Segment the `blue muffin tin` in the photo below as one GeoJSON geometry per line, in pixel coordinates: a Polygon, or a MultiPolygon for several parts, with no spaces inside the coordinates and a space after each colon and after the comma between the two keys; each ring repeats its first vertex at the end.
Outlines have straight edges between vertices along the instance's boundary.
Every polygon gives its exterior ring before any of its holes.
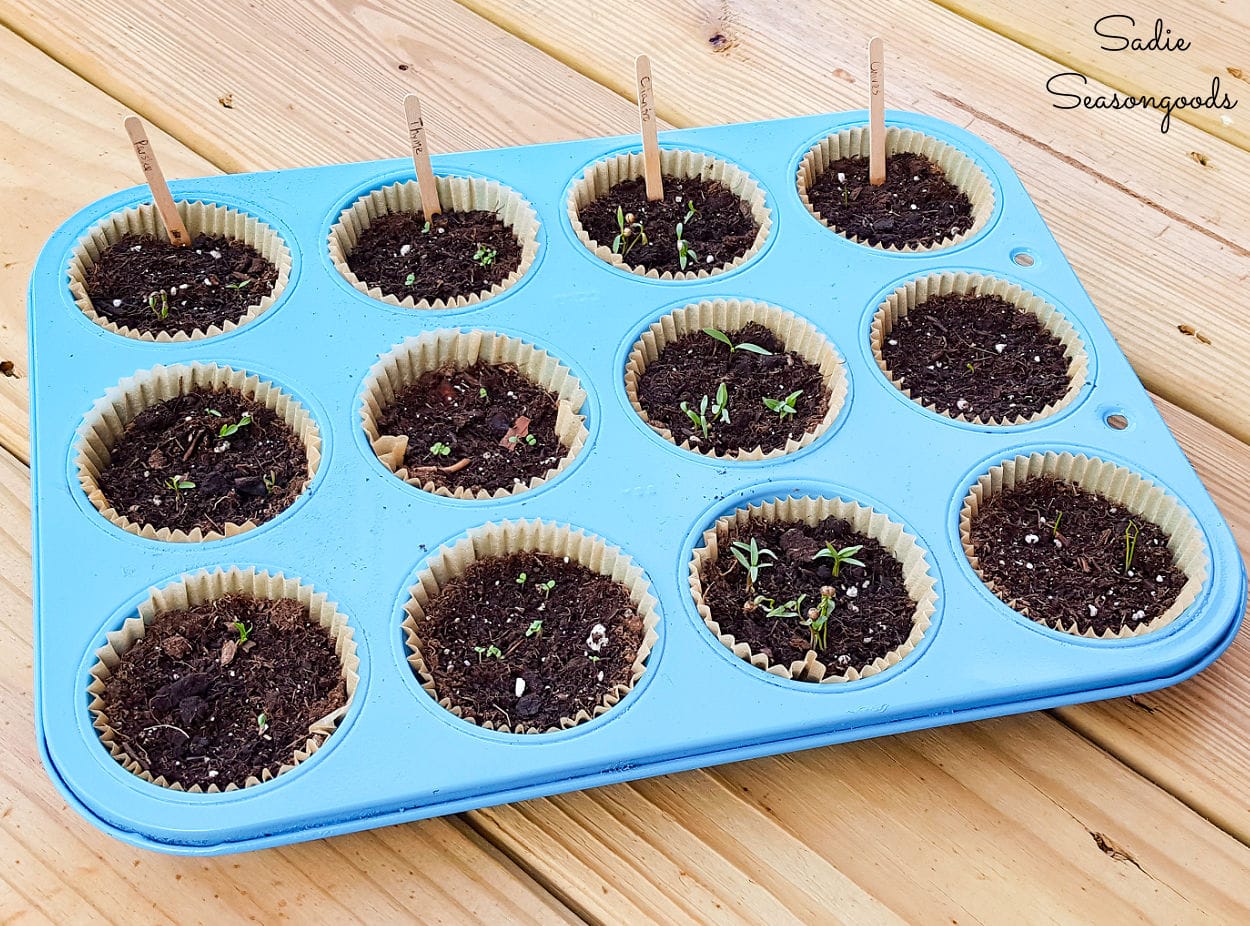
{"type": "Polygon", "coordinates": [[[36,724],[45,766],[67,801],[100,828],[129,843],[178,854],[212,854],[260,848],[751,757],[1160,688],[1199,672],[1231,642],[1246,604],[1245,570],[1231,534],[1007,162],[986,143],[950,123],[894,112],[890,124],[921,130],[964,151],[994,186],[994,214],[976,234],[950,248],[901,255],[854,244],[823,226],[803,207],[794,184],[798,162],[819,138],[867,120],[860,112],[664,133],[661,144],[705,151],[744,167],[764,188],[774,225],[760,253],[734,271],[690,283],[649,280],[609,266],[579,244],[566,217],[570,186],[589,163],[638,145],[628,137],[449,155],[434,159],[438,173],[494,177],[529,199],[541,221],[539,257],[522,280],[503,294],[468,308],[427,312],[383,304],[353,289],[331,266],[326,245],[330,225],[364,192],[413,176],[411,162],[395,160],[173,182],[176,199],[214,201],[255,215],[280,233],[294,258],[290,281],[276,304],[255,321],[213,339],[159,344],[115,336],[84,317],[67,290],[66,268],[74,242],[106,215],[148,200],[145,187],[120,192],[79,211],[44,247],[30,285],[36,724]],[[279,570],[328,594],[353,625],[361,661],[359,686],[345,721],[314,757],[271,782],[230,793],[189,795],[144,782],[112,759],[92,728],[86,691],[95,652],[153,587],[205,568],[233,565],[279,570]],[[524,518],[570,523],[619,546],[644,569],[660,605],[659,637],[640,683],[608,713],[567,731],[527,736],[487,731],[450,715],[422,690],[405,659],[401,607],[418,568],[440,546],[481,523],[524,518]],[[820,685],[780,679],[739,660],[709,633],[692,604],[687,577],[692,548],[715,518],[749,502],[793,494],[832,494],[867,503],[905,525],[926,550],[939,595],[932,626],[915,651],[883,674],[847,684],[820,685]],[[1196,516],[1207,545],[1209,571],[1199,598],[1177,620],[1155,633],[1123,640],[1091,640],[1054,632],[1009,610],[975,577],[958,543],[957,515],[970,485],[991,465],[1021,453],[1065,449],[1120,463],[1168,489],[1196,516]],[[305,404],[321,429],[324,458],[303,499],[278,518],[242,536],[198,544],[160,543],[122,532],[99,516],[78,486],[72,446],[84,414],[108,388],[140,369],[193,361],[219,362],[272,380],[305,404]],[[362,382],[376,358],[410,335],[442,327],[480,328],[517,336],[549,351],[573,370],[587,391],[588,443],[573,466],[538,489],[500,501],[458,501],[422,492],[390,475],[371,452],[359,422],[362,382]],[[834,427],[802,452],[760,463],[728,463],[680,450],[651,431],[631,409],[622,386],[625,358],[642,329],[675,308],[713,297],[744,297],[775,304],[809,320],[831,340],[845,361],[851,391],[834,427]],[[909,401],[881,375],[869,348],[869,323],[882,298],[909,279],[945,270],[979,272],[1014,281],[1060,308],[1080,333],[1091,360],[1086,386],[1068,408],[1036,424],[995,428],[952,422],[909,401]],[[1128,419],[1122,431],[1105,423],[1112,413],[1128,419]]]}

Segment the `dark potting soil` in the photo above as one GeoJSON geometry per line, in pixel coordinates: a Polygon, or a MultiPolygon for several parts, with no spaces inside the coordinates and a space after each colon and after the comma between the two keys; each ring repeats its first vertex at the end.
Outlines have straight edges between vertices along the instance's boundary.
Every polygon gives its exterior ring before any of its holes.
{"type": "Polygon", "coordinates": [[[222,532],[226,523],[267,522],[287,508],[302,491],[309,478],[307,452],[301,440],[276,413],[233,390],[214,391],[200,388],[146,408],[130,423],[112,451],[109,463],[99,474],[98,485],[115,510],[137,524],[163,528],[222,532]]]}
{"type": "Polygon", "coordinates": [[[198,235],[188,247],[173,246],[167,239],[130,234],[105,249],[87,272],[83,284],[97,314],[137,331],[152,333],[186,333],[237,320],[252,306],[271,293],[278,275],[277,267],[245,242],[220,236],[198,235]]]}
{"type": "Polygon", "coordinates": [[[692,272],[724,266],[747,252],[755,242],[758,230],[750,205],[720,183],[698,178],[675,178],[666,176],[663,180],[665,199],[653,202],[647,199],[644,178],[626,180],[611,188],[605,196],[579,209],[579,220],[591,239],[621,255],[626,264],[664,272],[692,272]],[[676,230],[678,224],[682,224],[682,237],[687,247],[684,264],[676,230]]]}
{"type": "Polygon", "coordinates": [[[823,220],[843,234],[873,245],[927,247],[964,232],[972,226],[972,204],[966,195],[947,180],[941,167],[924,155],[905,152],[887,156],[885,183],[874,188],[869,181],[869,158],[849,157],[832,162],[810,185],[808,195],[812,207],[823,220]]]}
{"type": "Polygon", "coordinates": [[[400,299],[410,296],[416,301],[450,300],[484,292],[507,278],[518,268],[521,258],[521,247],[513,231],[493,212],[478,210],[463,212],[441,212],[427,223],[423,215],[415,213],[392,213],[377,217],[361,235],[347,262],[353,273],[368,285],[400,299]]]}
{"type": "Polygon", "coordinates": [[[983,574],[1000,598],[1014,609],[1036,621],[1093,630],[1097,634],[1145,624],[1166,610],[1175,600],[1187,578],[1175,564],[1162,529],[1097,495],[1050,477],[1036,477],[997,494],[982,505],[971,523],[971,539],[983,574]]]}
{"type": "Polygon", "coordinates": [[[447,698],[474,722],[547,729],[583,710],[591,712],[614,687],[630,684],[633,664],[643,638],[643,623],[623,585],[576,562],[547,554],[523,553],[477,561],[460,576],[445,585],[418,625],[423,655],[440,698],[447,698]]]}
{"type": "Polygon", "coordinates": [[[295,751],[306,744],[310,725],[347,703],[346,685],[330,633],[310,619],[304,606],[294,599],[266,600],[236,593],[188,609],[158,614],[113,670],[103,693],[104,710],[123,750],[153,775],[188,787],[235,784],[291,761],[295,751]]]}
{"type": "Polygon", "coordinates": [[[512,366],[478,363],[461,371],[448,366],[422,375],[415,383],[398,392],[393,403],[383,410],[378,422],[379,434],[409,437],[404,463],[412,477],[451,489],[486,490],[511,489],[553,469],[568,452],[555,435],[559,398],[553,393],[527,379],[512,366]]]}
{"type": "Polygon", "coordinates": [[[901,563],[877,541],[857,532],[846,520],[830,517],[813,526],[800,522],[762,522],[732,532],[728,542],[721,544],[718,559],[705,565],[702,575],[705,602],[722,631],[750,644],[753,651],[765,655],[771,663],[787,666],[804,659],[810,649],[835,674],[864,667],[905,643],[911,633],[916,605],[905,588],[901,563]],[[748,589],[748,569],[733,556],[735,541],[748,545],[753,541],[758,545],[761,570],[748,589]],[[830,544],[838,551],[861,547],[847,555],[864,565],[842,561],[833,575],[833,559],[816,556],[830,544]],[[823,637],[819,626],[823,601],[826,614],[823,637]],[[813,629],[803,623],[811,619],[817,623],[813,629]]]}
{"type": "Polygon", "coordinates": [[[734,350],[705,332],[694,332],[667,344],[643,372],[638,383],[638,401],[651,420],[668,428],[678,444],[689,439],[691,446],[703,451],[715,450],[722,453],[759,446],[766,451],[784,447],[789,438],[798,438],[817,424],[827,412],[829,399],[819,368],[793,352],[787,352],[776,334],[756,322],[725,334],[738,348],[734,350]],[[794,400],[794,413],[782,415],[764,405],[764,398],[783,401],[796,391],[802,393],[794,400]],[[728,421],[712,412],[720,385],[726,385],[728,421]],[[702,413],[709,426],[707,433],[681,409],[681,404],[699,414],[706,396],[709,410],[702,413]],[[765,356],[740,345],[754,345],[770,352],[765,356]]]}
{"type": "Polygon", "coordinates": [[[912,397],[949,414],[1008,420],[1041,412],[1046,406],[1061,399],[1069,389],[1068,362],[1062,342],[1045,329],[1033,313],[1020,310],[996,296],[951,294],[930,298],[900,319],[882,345],[882,355],[896,382],[910,391],[912,397]]]}

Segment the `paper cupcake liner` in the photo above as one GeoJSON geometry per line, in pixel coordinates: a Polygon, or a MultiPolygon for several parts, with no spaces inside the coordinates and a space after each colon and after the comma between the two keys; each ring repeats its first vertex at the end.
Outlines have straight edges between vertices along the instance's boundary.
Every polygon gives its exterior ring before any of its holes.
{"type": "Polygon", "coordinates": [[[87,688],[93,725],[114,759],[130,772],[159,786],[196,793],[213,793],[254,786],[289,771],[321,748],[346,715],[357,687],[359,662],[352,627],[326,596],[298,580],[262,571],[234,568],[210,572],[205,569],[159,589],[153,588],[148,598],[138,606],[138,614],[127,619],[120,628],[106,634],[107,644],[96,651],[97,661],[90,670],[91,681],[87,688]],[[239,782],[229,782],[202,789],[198,784],[186,789],[181,783],[153,776],[125,746],[108,718],[104,696],[106,684],[125,653],[145,635],[148,624],[159,614],[194,607],[230,594],[243,594],[260,599],[296,599],[308,609],[309,618],[324,627],[334,639],[335,650],[340,659],[347,692],[347,703],[311,724],[304,748],[295,750],[290,761],[239,782]]]}
{"type": "Polygon", "coordinates": [[[427,492],[460,499],[481,499],[502,498],[533,489],[562,472],[583,448],[589,434],[581,411],[588,397],[571,371],[545,351],[516,338],[481,330],[443,329],[408,338],[385,355],[372,367],[365,383],[360,413],[363,427],[377,458],[400,479],[427,492]],[[556,437],[567,452],[554,468],[518,487],[474,491],[461,487],[450,489],[437,485],[425,474],[411,471],[403,464],[409,437],[380,434],[377,421],[399,392],[416,382],[423,374],[448,366],[460,371],[480,361],[493,365],[512,364],[525,378],[557,395],[556,437]]]}
{"type": "Polygon", "coordinates": [[[735,165],[700,152],[663,148],[660,152],[661,172],[666,177],[693,178],[719,182],[749,205],[758,228],[756,238],[747,252],[727,263],[691,271],[663,272],[628,263],[608,245],[592,240],[579,219],[579,212],[585,206],[606,196],[613,186],[624,181],[644,176],[644,159],[641,152],[624,153],[590,165],[574,184],[568,202],[568,215],[574,232],[583,245],[603,261],[640,276],[668,281],[702,279],[728,271],[748,261],[760,250],[770,230],[772,222],[763,190],[751,176],[735,165]]]}
{"type": "Polygon", "coordinates": [[[926,409],[949,418],[981,425],[1006,426],[1033,422],[1053,415],[1069,405],[1080,393],[1088,374],[1088,358],[1080,336],[1062,312],[1039,297],[1016,284],[979,274],[945,272],[913,280],[891,293],[879,306],[871,325],[870,344],[878,367],[901,392],[926,409]],[[1063,345],[1068,362],[1068,389],[1061,398],[1030,415],[1018,415],[1010,419],[967,415],[957,412],[941,411],[931,403],[914,398],[909,388],[897,381],[882,355],[882,347],[900,319],[930,298],[953,294],[997,297],[1019,309],[1032,313],[1043,327],[1063,345]]]}
{"type": "Polygon", "coordinates": [[[797,187],[801,199],[810,213],[832,230],[854,242],[882,250],[907,252],[928,251],[949,247],[973,236],[986,224],[994,209],[994,193],[989,179],[973,160],[956,148],[918,131],[891,126],[886,129],[886,157],[902,152],[922,154],[941,167],[948,181],[967,196],[972,206],[972,225],[961,234],[947,237],[926,247],[871,244],[855,236],[847,234],[823,218],[813,205],[808,194],[810,186],[830,164],[845,157],[869,157],[869,131],[867,126],[857,126],[843,130],[823,139],[808,151],[801,161],[797,174],[797,187]]]}
{"type": "Polygon", "coordinates": [[[960,517],[960,538],[965,553],[974,570],[992,592],[1010,606],[1008,599],[981,571],[979,559],[971,542],[971,521],[985,501],[999,493],[1031,478],[1050,476],[1097,494],[1137,516],[1158,526],[1167,536],[1174,563],[1186,576],[1187,581],[1182,587],[1175,602],[1165,611],[1151,620],[1115,631],[1108,629],[1100,636],[1091,629],[1082,631],[1076,621],[1067,627],[1058,622],[1025,614],[1031,619],[1065,633],[1094,638],[1112,639],[1136,636],[1157,630],[1172,622],[1196,600],[1206,580],[1208,567],[1205,543],[1199,525],[1181,503],[1163,489],[1124,467],[1082,454],[1045,452],[1019,456],[992,467],[974,484],[964,502],[960,517]]]}
{"type": "Polygon", "coordinates": [[[545,729],[519,724],[513,727],[485,722],[483,728],[525,734],[552,732],[581,724],[610,710],[636,685],[646,668],[646,661],[658,637],[659,613],[645,574],[625,553],[580,529],[539,520],[519,520],[487,524],[472,530],[455,544],[442,546],[417,576],[404,607],[405,616],[403,623],[409,662],[424,688],[441,706],[457,716],[474,723],[449,697],[441,695],[422,655],[423,642],[416,629],[431,601],[438,597],[446,585],[464,573],[476,561],[526,552],[537,552],[570,559],[627,587],[630,600],[643,622],[643,637],[635,658],[629,684],[618,685],[605,694],[592,711],[583,710],[545,729]]]}
{"type": "Polygon", "coordinates": [[[87,318],[109,331],[133,339],[165,343],[204,339],[228,332],[254,319],[271,307],[280,296],[289,279],[292,262],[290,251],[276,231],[256,218],[235,209],[209,203],[183,201],[175,204],[192,238],[204,234],[221,236],[240,241],[252,247],[277,268],[278,275],[271,293],[248,307],[239,318],[212,325],[207,329],[196,328],[191,332],[158,332],[140,331],[114,322],[95,309],[85,287],[86,276],[103,251],[129,233],[165,238],[166,230],[155,207],[149,203],[115,213],[96,226],[74,246],[68,266],[68,285],[75,302],[87,318]]]}
{"type": "Polygon", "coordinates": [[[692,598],[705,624],[720,642],[740,658],[756,667],[783,678],[820,683],[840,683],[873,676],[897,664],[913,651],[929,628],[937,602],[936,582],[918,539],[885,515],[855,502],[838,498],[802,496],[749,505],[720,518],[703,534],[703,545],[695,549],[690,563],[689,580],[692,598]],[[755,652],[748,641],[739,641],[731,634],[723,631],[704,599],[702,576],[705,567],[717,561],[721,545],[727,542],[733,529],[741,531],[761,522],[800,522],[814,526],[829,517],[844,519],[858,532],[877,541],[902,564],[905,588],[915,605],[912,630],[905,642],[866,665],[835,668],[822,663],[813,649],[808,651],[805,658],[787,665],[771,662],[765,654],[755,652]]]}
{"type": "Polygon", "coordinates": [[[638,384],[647,366],[656,360],[664,346],[687,335],[711,326],[726,332],[736,330],[752,322],[763,325],[776,335],[787,351],[793,351],[819,369],[829,396],[829,407],[823,418],[811,429],[796,439],[791,437],[782,448],[765,451],[759,446],[723,453],[714,449],[703,450],[686,440],[679,444],[681,448],[713,458],[740,461],[762,460],[786,455],[809,445],[828,430],[840,412],[848,393],[848,383],[844,365],[833,345],[810,323],[787,311],[765,303],[738,299],[716,299],[687,306],[664,316],[644,331],[627,358],[624,381],[627,396],[636,413],[664,439],[676,444],[675,437],[669,429],[651,419],[641,406],[638,396],[638,384]]]}
{"type": "Polygon", "coordinates": [[[195,362],[187,365],[157,366],[122,380],[97,401],[80,426],[75,446],[79,481],[90,502],[109,521],[126,531],[148,539],[177,543],[210,541],[236,535],[260,525],[250,520],[241,524],[227,523],[221,532],[196,529],[190,532],[134,522],[114,508],[99,486],[99,474],[110,462],[112,450],[130,422],[146,408],[199,388],[211,390],[231,389],[275,412],[304,444],[307,454],[309,482],[316,473],[321,457],[321,441],[318,428],[308,411],[296,400],[273,384],[253,375],[224,366],[195,362]]]}
{"type": "Polygon", "coordinates": [[[356,289],[372,298],[392,305],[420,309],[445,309],[469,306],[498,295],[517,283],[528,270],[537,256],[539,223],[535,210],[519,193],[493,180],[475,177],[436,176],[436,181],[441,209],[450,212],[485,211],[494,213],[513,233],[521,246],[521,257],[517,268],[508,277],[484,290],[446,300],[441,299],[416,301],[410,296],[399,298],[359,279],[346,263],[363,233],[379,216],[395,213],[421,213],[422,207],[419,186],[415,180],[395,183],[369,192],[343,211],[337,223],[331,228],[328,243],[331,261],[340,274],[356,289]]]}

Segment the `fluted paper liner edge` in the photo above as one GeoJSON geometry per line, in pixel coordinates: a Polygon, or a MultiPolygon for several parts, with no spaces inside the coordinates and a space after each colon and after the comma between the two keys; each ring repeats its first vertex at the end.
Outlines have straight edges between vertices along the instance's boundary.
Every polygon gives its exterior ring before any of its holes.
{"type": "Polygon", "coordinates": [[[430,602],[475,561],[524,552],[537,552],[570,559],[625,586],[632,602],[643,622],[643,638],[633,662],[630,683],[614,686],[591,711],[581,710],[574,716],[561,718],[558,725],[543,729],[532,726],[481,724],[483,728],[521,734],[553,732],[574,727],[610,710],[636,685],[646,669],[646,661],[658,637],[659,610],[646,575],[622,550],[583,530],[540,520],[521,520],[492,523],[473,529],[455,543],[442,546],[417,575],[404,607],[405,617],[403,624],[409,663],[425,691],[445,709],[474,724],[450,698],[440,696],[423,656],[417,626],[430,602]]]}
{"type": "Polygon", "coordinates": [[[870,677],[895,666],[914,650],[930,627],[937,600],[936,583],[924,551],[916,537],[885,515],[853,501],[826,496],[793,496],[782,499],[748,505],[721,517],[703,534],[703,544],[694,550],[689,569],[689,587],[697,610],[707,627],[719,641],[739,658],[758,668],[783,678],[816,683],[842,683],[870,677]],[[732,529],[743,530],[753,523],[798,521],[813,526],[831,516],[847,520],[856,531],[877,541],[901,563],[905,587],[915,606],[911,632],[904,643],[865,665],[837,669],[822,662],[814,650],[808,650],[805,658],[786,665],[772,662],[765,654],[755,652],[747,641],[741,641],[721,628],[704,599],[702,576],[705,567],[716,562],[721,544],[728,540],[732,529]]]}
{"type": "Polygon", "coordinates": [[[1077,622],[1065,627],[1058,621],[1023,615],[1061,632],[1098,639],[1126,638],[1153,632],[1169,624],[1195,602],[1207,578],[1208,558],[1201,530],[1190,512],[1168,492],[1125,467],[1082,454],[1037,452],[1027,456],[1021,455],[992,467],[975,482],[964,501],[960,516],[960,538],[963,549],[974,571],[1000,600],[1007,601],[981,571],[979,560],[971,540],[971,521],[985,500],[1030,478],[1051,476],[1102,496],[1109,501],[1156,525],[1166,534],[1175,565],[1184,572],[1187,580],[1172,605],[1153,619],[1115,631],[1109,628],[1099,635],[1090,628],[1082,631],[1077,622]]]}
{"type": "Polygon", "coordinates": [[[395,213],[422,213],[419,185],[415,180],[394,183],[366,193],[345,209],[331,228],[328,243],[331,261],[340,274],[356,289],[374,299],[388,304],[415,309],[453,309],[473,305],[498,295],[517,283],[531,267],[537,255],[539,222],[535,210],[519,193],[493,180],[477,177],[439,176],[435,177],[442,210],[460,212],[481,210],[494,213],[515,236],[521,247],[520,263],[510,275],[486,289],[450,299],[415,300],[409,295],[401,299],[377,286],[370,286],[351,270],[347,262],[361,235],[379,216],[395,213]]]}
{"type": "Polygon", "coordinates": [[[137,609],[139,615],[128,618],[121,627],[106,634],[107,643],[96,651],[97,661],[90,670],[91,680],[86,691],[91,697],[89,708],[96,731],[114,759],[132,774],[163,787],[193,793],[215,793],[249,787],[266,782],[290,770],[315,753],[336,730],[349,709],[359,681],[359,664],[353,630],[346,618],[326,596],[296,579],[253,569],[204,570],[160,588],[152,588],[149,596],[137,609]],[[123,655],[145,635],[148,623],[161,613],[187,609],[229,594],[245,594],[258,599],[296,599],[308,610],[308,618],[326,629],[333,638],[347,692],[347,703],[311,724],[305,745],[293,753],[290,761],[239,782],[185,788],[181,783],[152,775],[138,760],[124,749],[118,733],[110,724],[104,700],[105,686],[123,655]]]}
{"type": "Polygon", "coordinates": [[[580,452],[589,436],[582,410],[588,397],[573,372],[552,355],[523,340],[483,330],[440,329],[407,339],[386,354],[373,366],[365,384],[360,413],[363,428],[375,454],[387,468],[406,483],[433,494],[460,499],[489,499],[506,497],[536,488],[563,471],[580,452]],[[394,400],[396,393],[416,382],[423,374],[448,365],[458,370],[467,368],[480,361],[494,365],[511,364],[530,381],[556,394],[558,402],[555,435],[566,452],[555,467],[525,483],[508,488],[470,490],[461,486],[449,490],[403,465],[409,437],[380,434],[377,421],[394,400]]]}
{"type": "Polygon", "coordinates": [[[844,363],[830,341],[809,322],[783,309],[765,303],[738,299],[717,299],[689,305],[665,315],[646,329],[633,346],[627,359],[624,377],[626,394],[635,412],[660,436],[683,449],[716,459],[747,461],[775,458],[792,453],[811,444],[831,427],[845,402],[849,389],[844,363]],[[722,453],[717,450],[703,450],[686,440],[678,445],[670,429],[650,419],[641,406],[638,396],[638,384],[647,366],[658,358],[660,351],[671,342],[709,326],[726,332],[739,329],[752,322],[761,324],[776,335],[787,351],[793,351],[818,368],[828,394],[828,409],[821,420],[798,438],[789,438],[783,447],[765,451],[759,446],[722,453]]]}
{"type": "Polygon", "coordinates": [[[801,159],[796,178],[797,188],[803,204],[812,215],[832,230],[853,242],[885,251],[917,252],[937,250],[950,247],[975,235],[984,227],[993,213],[995,204],[993,188],[986,174],[970,157],[951,145],[916,130],[891,126],[886,129],[886,153],[888,157],[900,152],[923,154],[941,167],[948,181],[967,196],[972,206],[972,225],[964,232],[923,247],[871,244],[841,230],[822,217],[812,203],[808,192],[811,185],[830,164],[844,157],[869,157],[869,131],[867,126],[857,126],[842,130],[819,141],[801,159]]]}
{"type": "Polygon", "coordinates": [[[318,428],[310,413],[294,398],[272,383],[246,372],[219,365],[195,362],[187,365],[157,366],[122,380],[97,401],[78,430],[75,446],[79,483],[94,507],[108,520],[125,531],[149,539],[176,543],[209,541],[236,535],[259,526],[255,521],[225,524],[222,531],[183,530],[136,523],[115,509],[99,486],[99,474],[109,463],[112,450],[130,422],[144,409],[199,388],[214,390],[231,389],[275,412],[304,444],[307,456],[309,483],[315,475],[321,458],[321,440],[318,428]]]}
{"type": "Polygon", "coordinates": [[[568,215],[575,235],[588,250],[607,263],[640,276],[667,281],[678,281],[704,279],[738,267],[752,258],[762,247],[771,229],[772,221],[763,190],[750,174],[728,162],[697,151],[663,148],[660,152],[661,173],[666,177],[697,178],[720,183],[749,205],[758,230],[754,242],[745,253],[730,261],[693,270],[660,272],[640,265],[629,265],[622,256],[613,252],[610,245],[594,241],[581,223],[579,213],[583,207],[604,197],[618,183],[644,176],[644,159],[641,152],[627,152],[594,163],[574,182],[568,202],[568,215]]]}
{"type": "Polygon", "coordinates": [[[960,272],[945,272],[911,280],[888,296],[877,309],[870,329],[870,343],[876,363],[888,380],[906,396],[928,410],[948,418],[980,425],[1011,426],[1037,421],[1055,415],[1074,401],[1085,384],[1088,372],[1088,356],[1078,332],[1059,309],[1017,284],[983,274],[960,272]],[[900,319],[929,299],[954,293],[962,295],[993,296],[1035,316],[1042,327],[1063,345],[1068,364],[1068,387],[1062,397],[1030,415],[1017,415],[1010,419],[967,415],[957,412],[939,410],[933,403],[916,399],[906,385],[898,383],[883,356],[883,345],[900,319]]]}
{"type": "Polygon", "coordinates": [[[104,249],[128,234],[142,234],[162,238],[166,236],[165,228],[154,206],[149,203],[119,211],[96,225],[74,246],[67,269],[69,289],[77,306],[91,321],[111,332],[132,339],[165,343],[204,339],[228,332],[255,319],[272,306],[281,295],[289,280],[292,263],[290,251],[277,232],[259,219],[236,209],[211,203],[179,201],[176,206],[192,238],[204,234],[221,236],[246,243],[276,266],[278,275],[270,294],[249,306],[240,317],[212,325],[207,329],[196,328],[189,332],[141,331],[116,323],[95,308],[85,289],[86,275],[104,249]]]}

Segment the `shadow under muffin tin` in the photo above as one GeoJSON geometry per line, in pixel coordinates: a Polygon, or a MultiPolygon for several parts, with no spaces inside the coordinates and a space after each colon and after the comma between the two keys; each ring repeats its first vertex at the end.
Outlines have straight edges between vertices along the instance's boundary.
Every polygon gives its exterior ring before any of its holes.
{"type": "Polygon", "coordinates": [[[991,210],[970,234],[945,248],[900,253],[860,245],[827,228],[803,205],[796,182],[801,160],[824,138],[867,121],[859,112],[664,133],[661,146],[707,153],[745,171],[763,190],[770,223],[759,249],[737,267],[698,280],[657,281],[611,265],[580,243],[568,219],[570,191],[590,164],[638,148],[628,137],[435,157],[439,175],[491,178],[523,197],[538,215],[537,253],[527,271],[503,292],[459,308],[424,310],[388,304],[352,287],[329,259],[329,230],[361,195],[411,178],[412,163],[400,160],[176,181],[175,199],[218,203],[255,216],[278,232],[292,256],[289,282],[267,311],[226,334],[158,344],[125,338],[92,323],[74,302],[65,273],[74,244],[111,214],[146,201],[146,189],[125,190],[83,209],[56,232],[43,251],[30,285],[34,529],[36,724],[45,767],[67,801],[94,824],[127,842],[178,854],[210,854],[254,849],[778,752],[1154,689],[1184,679],[1210,663],[1232,641],[1244,607],[1245,572],[1231,534],[1005,159],[974,135],[930,117],[891,112],[890,124],[951,145],[972,160],[993,192],[991,210]],[[115,762],[92,725],[86,692],[98,651],[156,588],[201,571],[232,567],[280,573],[329,597],[351,626],[359,660],[357,690],[346,715],[316,754],[273,780],[229,793],[184,794],[144,781],[115,762]],[[614,547],[642,571],[659,616],[654,644],[637,684],[610,710],[568,729],[531,735],[484,729],[456,717],[421,688],[401,629],[412,584],[440,550],[486,525],[538,520],[571,527],[614,547]],[[738,509],[792,496],[841,498],[871,508],[916,538],[937,594],[928,628],[912,652],[882,671],[845,683],[821,684],[777,677],[741,659],[709,631],[690,596],[689,563],[711,525],[738,509]],[[1035,454],[1085,456],[1116,464],[1166,491],[1196,523],[1204,578],[1191,605],[1158,631],[1122,639],[1092,639],[1056,631],[1011,610],[979,580],[960,544],[959,515],[976,481],[1002,462],[1035,454]],[[133,535],[105,521],[78,485],[75,445],[85,414],[110,388],[141,370],[190,363],[220,364],[273,383],[308,410],[323,440],[318,470],[299,499],[276,519],[235,537],[176,544],[133,535]],[[531,344],[568,368],[584,391],[585,444],[561,471],[534,489],[490,500],[444,498],[399,480],[375,455],[360,420],[369,369],[404,339],[443,329],[493,332],[531,344]],[[754,300],[795,314],[829,340],[843,364],[847,392],[835,419],[813,442],[781,456],[751,462],[716,459],[675,447],[634,413],[624,387],[625,362],[644,331],[673,310],[713,300],[754,300]],[[924,408],[891,384],[872,356],[869,327],[882,301],[912,280],[942,273],[978,274],[1018,285],[1063,313],[1080,337],[1088,365],[1081,391],[1053,414],[1011,427],[956,421],[924,408]]]}

